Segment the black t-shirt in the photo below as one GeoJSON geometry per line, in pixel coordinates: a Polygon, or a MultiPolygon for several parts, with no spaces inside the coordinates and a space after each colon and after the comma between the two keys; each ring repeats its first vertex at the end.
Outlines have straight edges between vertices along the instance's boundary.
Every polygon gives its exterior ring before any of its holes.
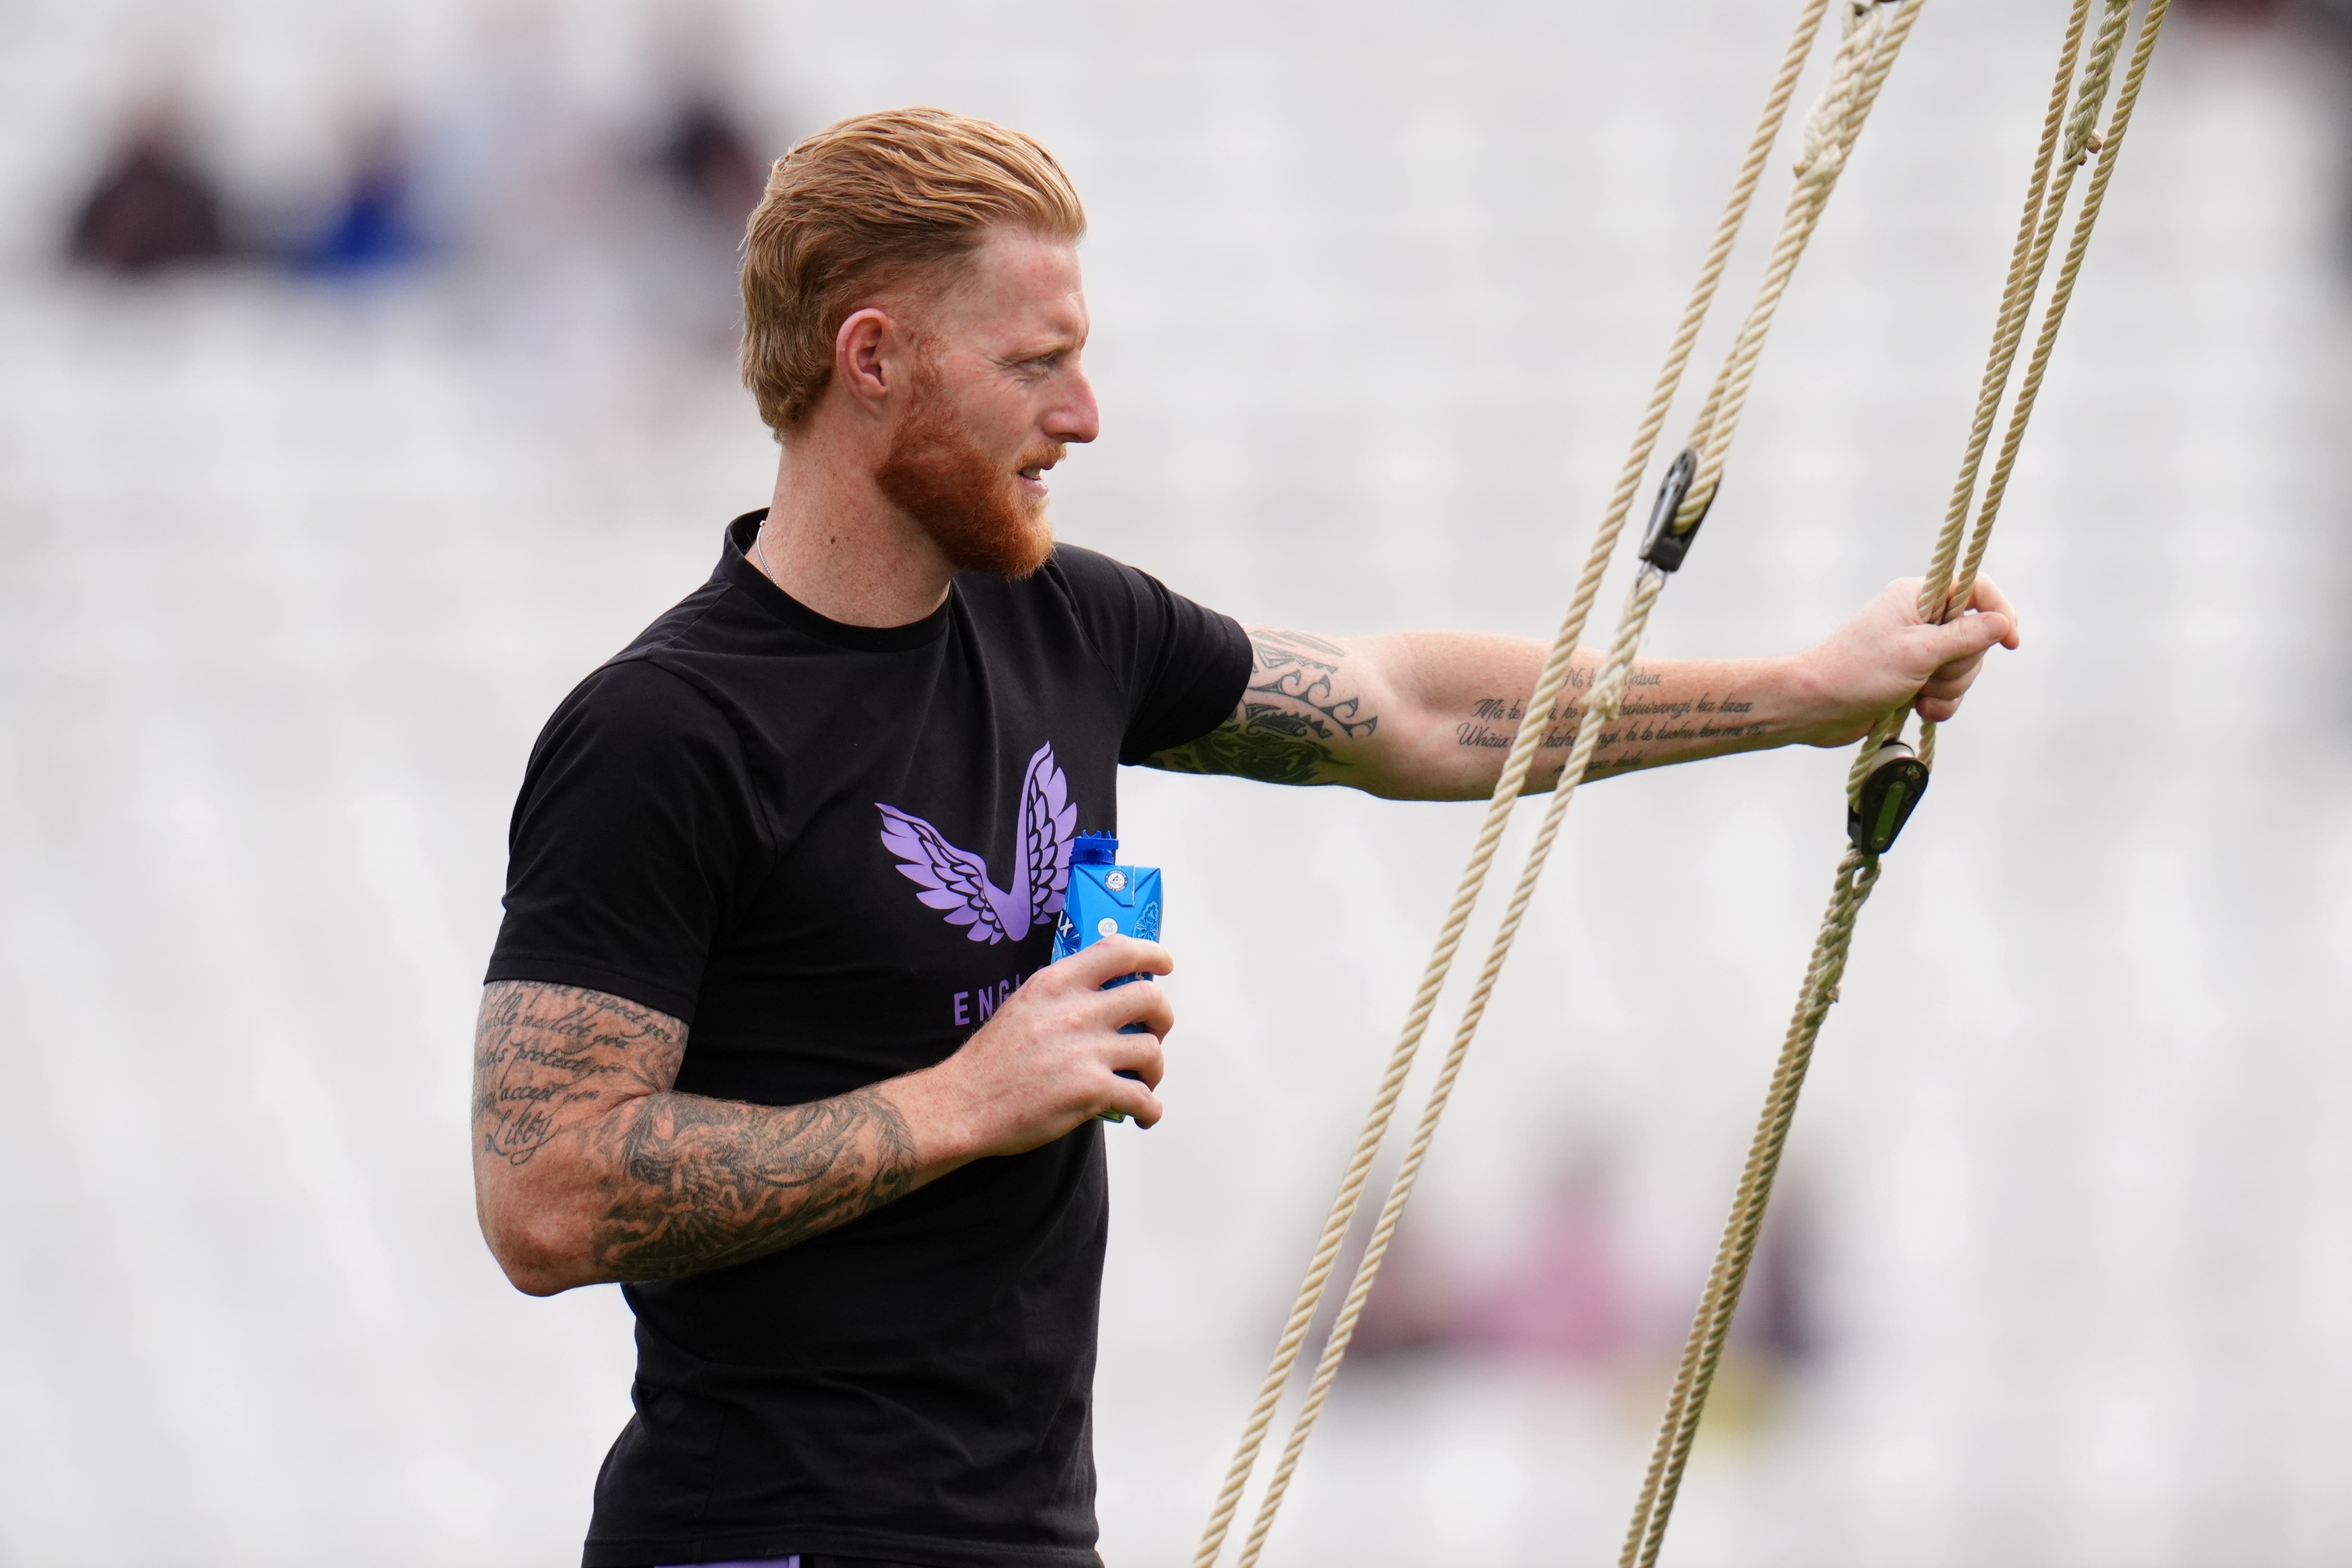
{"type": "MultiPolygon", "coordinates": [[[[506,911],[488,978],[570,984],[614,993],[690,1023],[678,1091],[776,1105],[814,1102],[940,1061],[1046,962],[1073,835],[1116,829],[1116,768],[1207,733],[1234,711],[1251,665],[1241,628],[1107,557],[1066,546],[1028,580],[959,576],[939,611],[902,628],[859,628],[831,622],[789,598],[744,559],[757,513],[735,520],[712,578],[570,694],[537,741],[512,821],[506,911]]],[[[636,1413],[604,1461],[584,1559],[590,1568],[824,1552],[961,1568],[1097,1564],[1089,1406],[1108,1202],[1099,1122],[1021,1156],[979,1161],[839,1228],[751,1263],[625,1290],[637,1320],[636,1413]]]]}

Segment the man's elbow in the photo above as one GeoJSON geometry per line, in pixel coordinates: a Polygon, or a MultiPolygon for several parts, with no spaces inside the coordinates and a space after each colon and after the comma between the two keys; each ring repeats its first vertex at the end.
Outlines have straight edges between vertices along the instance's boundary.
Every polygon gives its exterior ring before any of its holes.
{"type": "Polygon", "coordinates": [[[481,1227],[488,1247],[509,1282],[521,1293],[545,1298],[584,1284],[600,1282],[603,1277],[594,1267],[591,1231],[584,1220],[562,1205],[484,1202],[481,1206],[481,1227]]]}
{"type": "Polygon", "coordinates": [[[521,1258],[509,1251],[502,1252],[494,1249],[494,1253],[510,1284],[520,1293],[536,1298],[550,1297],[577,1286],[593,1281],[578,1271],[563,1266],[561,1260],[521,1258]]]}
{"type": "Polygon", "coordinates": [[[1386,745],[1367,749],[1332,779],[1380,799],[1395,801],[1452,801],[1486,799],[1491,795],[1503,751],[1465,749],[1480,742],[1458,741],[1454,732],[1431,721],[1413,727],[1399,724],[1386,745]],[[1492,768],[1481,765],[1495,758],[1492,768]]]}

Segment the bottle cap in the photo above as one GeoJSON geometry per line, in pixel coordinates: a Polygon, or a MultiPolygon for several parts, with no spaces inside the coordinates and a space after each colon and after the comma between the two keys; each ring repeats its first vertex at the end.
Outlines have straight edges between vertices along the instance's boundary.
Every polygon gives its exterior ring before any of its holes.
{"type": "Polygon", "coordinates": [[[1072,844],[1071,864],[1110,864],[1116,862],[1118,847],[1118,837],[1108,832],[1090,832],[1080,834],[1072,844]]]}

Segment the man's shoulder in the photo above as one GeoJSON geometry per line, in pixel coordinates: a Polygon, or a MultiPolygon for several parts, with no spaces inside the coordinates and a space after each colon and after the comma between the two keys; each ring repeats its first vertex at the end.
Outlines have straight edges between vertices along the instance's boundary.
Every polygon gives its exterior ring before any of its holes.
{"type": "Polygon", "coordinates": [[[730,586],[724,579],[715,575],[700,584],[643,629],[631,642],[600,667],[600,671],[629,663],[655,661],[667,652],[688,652],[726,643],[729,631],[726,611],[730,586]]]}
{"type": "Polygon", "coordinates": [[[613,723],[656,729],[703,728],[736,703],[728,687],[740,678],[731,674],[736,655],[762,651],[761,626],[722,572],[700,584],[643,629],[633,639],[579,682],[558,712],[586,711],[613,723]]]}
{"type": "Polygon", "coordinates": [[[652,651],[632,648],[608,660],[577,683],[551,716],[541,737],[542,749],[551,742],[588,743],[600,751],[616,747],[626,752],[656,752],[698,737],[732,742],[735,730],[709,690],[680,668],[652,651]]]}

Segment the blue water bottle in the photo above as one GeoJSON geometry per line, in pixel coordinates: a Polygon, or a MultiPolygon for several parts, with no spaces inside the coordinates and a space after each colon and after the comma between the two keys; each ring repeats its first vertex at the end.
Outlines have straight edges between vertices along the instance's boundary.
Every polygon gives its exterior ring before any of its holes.
{"type": "MultiPolygon", "coordinates": [[[[1125,935],[1156,942],[1161,924],[1161,873],[1158,868],[1118,865],[1117,836],[1105,832],[1080,834],[1072,846],[1069,881],[1064,907],[1055,928],[1052,957],[1057,962],[1109,936],[1125,935]]],[[[1143,977],[1129,974],[1106,983],[1106,990],[1143,977]]],[[[1102,1119],[1124,1123],[1124,1113],[1102,1113],[1102,1119]]],[[[1126,1026],[1121,1032],[1145,1032],[1140,1023],[1126,1026]]],[[[1138,1073],[1122,1071],[1118,1075],[1139,1080],[1138,1073]]]]}

